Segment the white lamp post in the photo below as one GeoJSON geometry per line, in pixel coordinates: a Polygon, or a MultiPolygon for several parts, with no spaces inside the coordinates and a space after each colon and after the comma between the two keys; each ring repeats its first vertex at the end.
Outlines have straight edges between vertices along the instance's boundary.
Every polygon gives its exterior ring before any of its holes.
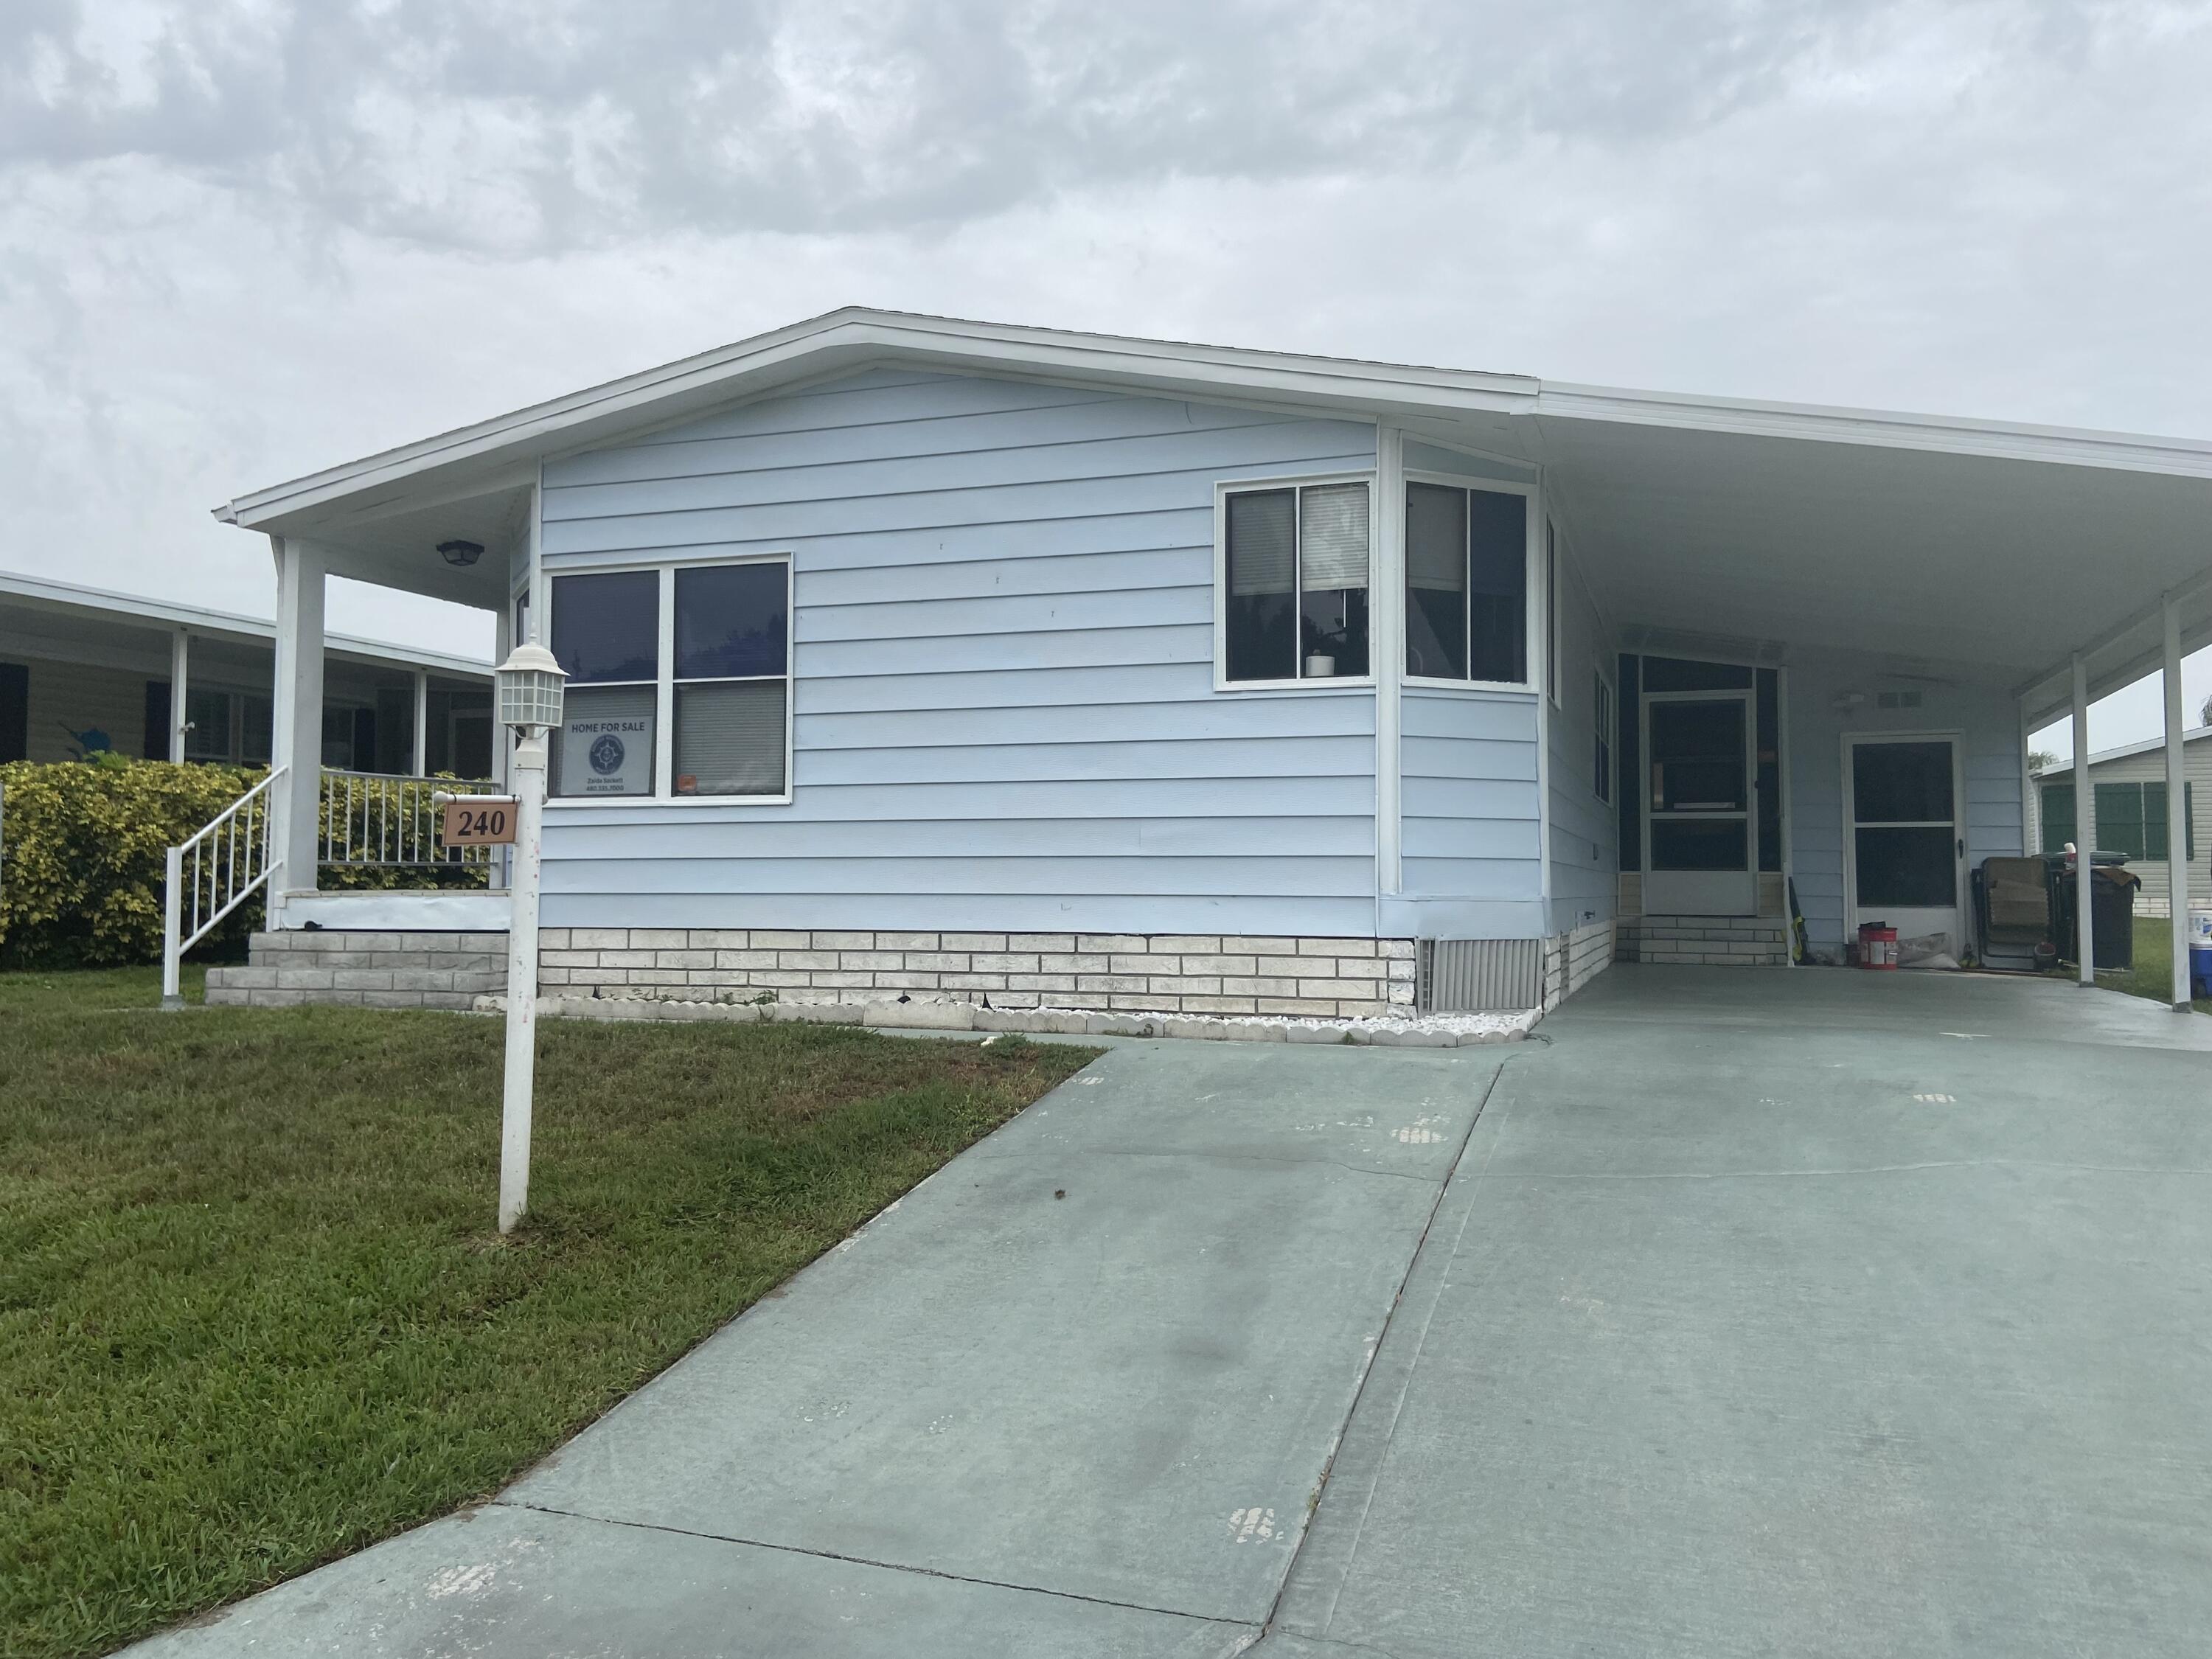
{"type": "Polygon", "coordinates": [[[517,734],[513,769],[517,801],[517,857],[511,885],[511,915],[498,1223],[501,1234],[512,1231],[526,1207],[533,1091],[543,809],[546,789],[547,732],[560,724],[564,676],[551,652],[533,642],[517,647],[495,672],[500,720],[517,734]]]}

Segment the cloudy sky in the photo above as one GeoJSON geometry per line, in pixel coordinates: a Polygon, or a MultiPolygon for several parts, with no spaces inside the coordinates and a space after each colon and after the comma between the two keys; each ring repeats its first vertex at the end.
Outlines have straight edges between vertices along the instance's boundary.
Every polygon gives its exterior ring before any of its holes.
{"type": "MultiPolygon", "coordinates": [[[[3,0],[0,42],[0,566],[266,615],[274,598],[265,544],[210,521],[208,507],[244,490],[847,303],[1706,392],[1931,410],[2212,437],[2212,5],[1851,0],[1461,0],[1368,5],[1263,0],[3,0]]],[[[488,625],[377,590],[350,590],[332,609],[345,629],[488,650],[488,625]]],[[[2148,733],[2156,699],[2135,695],[2092,720],[2097,747],[2148,733]]],[[[2212,664],[2192,663],[2191,707],[2212,691],[2212,664]]]]}

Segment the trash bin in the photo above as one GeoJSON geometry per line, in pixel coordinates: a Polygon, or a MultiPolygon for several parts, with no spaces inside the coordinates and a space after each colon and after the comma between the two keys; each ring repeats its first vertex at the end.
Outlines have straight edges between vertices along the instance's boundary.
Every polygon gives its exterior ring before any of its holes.
{"type": "Polygon", "coordinates": [[[2193,998],[2212,998],[2212,944],[2192,944],[2189,946],[2191,980],[2191,994],[2193,998]]]}
{"type": "MultiPolygon", "coordinates": [[[[2093,866],[2092,903],[2095,964],[2098,969],[2133,968],[2135,894],[2142,881],[2125,868],[2119,854],[2097,854],[2093,866]]],[[[2075,895],[2076,875],[2073,869],[2061,866],[2053,872],[2053,905],[2061,958],[2078,963],[2078,908],[2075,895]]]]}

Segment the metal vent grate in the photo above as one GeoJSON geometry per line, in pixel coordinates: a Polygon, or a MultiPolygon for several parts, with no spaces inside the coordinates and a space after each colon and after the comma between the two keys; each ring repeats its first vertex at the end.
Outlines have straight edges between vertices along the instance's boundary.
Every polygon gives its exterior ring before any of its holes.
{"type": "Polygon", "coordinates": [[[1417,1007],[1423,1012],[1513,1011],[1539,1007],[1541,1002],[1542,942],[1536,939],[1512,940],[1422,940],[1418,946],[1417,1007]]]}

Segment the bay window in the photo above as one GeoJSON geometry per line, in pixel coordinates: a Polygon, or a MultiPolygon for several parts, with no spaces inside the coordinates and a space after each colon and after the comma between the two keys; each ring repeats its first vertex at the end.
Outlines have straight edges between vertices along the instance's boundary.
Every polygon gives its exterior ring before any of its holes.
{"type": "Polygon", "coordinates": [[[1427,482],[1408,482],[1406,505],[1406,672],[1410,677],[1518,686],[1528,684],[1528,500],[1522,493],[1427,482]]]}
{"type": "Polygon", "coordinates": [[[1370,491],[1366,482],[1329,482],[1224,490],[1222,495],[1219,660],[1222,680],[1230,684],[1280,683],[1364,678],[1370,673],[1370,491]]]}
{"type": "Polygon", "coordinates": [[[551,794],[562,799],[789,798],[789,561],[781,557],[558,576],[550,579],[550,645],[569,679],[551,759],[551,794]]]}

